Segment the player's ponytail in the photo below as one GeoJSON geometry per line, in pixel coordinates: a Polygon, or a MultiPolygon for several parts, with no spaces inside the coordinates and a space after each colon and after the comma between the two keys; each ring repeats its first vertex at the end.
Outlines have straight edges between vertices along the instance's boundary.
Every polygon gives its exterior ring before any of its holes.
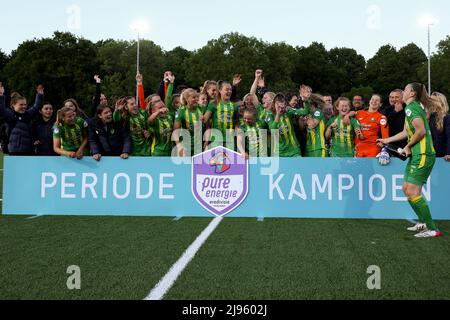
{"type": "Polygon", "coordinates": [[[64,124],[65,115],[69,112],[73,111],[71,107],[64,107],[57,111],[56,121],[55,124],[58,125],[64,124]]]}
{"type": "Polygon", "coordinates": [[[440,102],[436,99],[428,95],[428,93],[424,84],[418,83],[411,83],[409,85],[411,89],[415,94],[416,96],[416,100],[421,103],[426,110],[430,111],[434,110],[440,106],[440,102]]]}
{"type": "Polygon", "coordinates": [[[316,94],[311,94],[310,99],[310,104],[316,108],[322,109],[325,104],[325,102],[322,95],[316,94]]]}
{"type": "Polygon", "coordinates": [[[189,96],[189,95],[193,94],[197,94],[196,90],[195,90],[191,88],[187,88],[189,89],[184,90],[181,95],[180,99],[181,101],[181,105],[184,106],[188,106],[188,104],[187,100],[189,96]]]}

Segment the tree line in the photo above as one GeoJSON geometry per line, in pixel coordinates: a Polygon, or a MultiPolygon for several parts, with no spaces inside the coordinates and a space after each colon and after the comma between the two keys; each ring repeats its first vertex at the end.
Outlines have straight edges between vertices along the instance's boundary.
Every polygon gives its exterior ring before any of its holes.
{"type": "MultiPolygon", "coordinates": [[[[307,46],[294,47],[283,42],[269,43],[254,37],[249,37],[236,33],[229,33],[210,41],[200,49],[191,52],[179,46],[167,52],[152,41],[141,40],[141,64],[140,71],[144,76],[146,95],[156,91],[165,70],[172,70],[177,78],[177,85],[199,88],[206,79],[231,80],[236,73],[243,77],[237,93],[241,97],[247,93],[254,79],[254,71],[259,68],[264,70],[266,85],[274,92],[297,92],[300,84],[308,84],[317,92],[335,97],[343,95],[350,97],[358,92],[368,98],[374,92],[386,97],[392,89],[401,88],[407,83],[415,81],[427,83],[427,56],[414,42],[398,49],[391,45],[382,46],[372,59],[367,60],[355,50],[350,48],[335,48],[327,50],[323,44],[315,42],[307,46]]],[[[96,43],[69,33],[55,32],[52,37],[25,41],[8,56],[0,50],[0,81],[10,90],[17,91],[32,99],[37,83],[46,86],[46,97],[58,108],[66,98],[75,98],[89,115],[93,113],[92,99],[95,89],[94,74],[102,75],[102,91],[111,99],[126,95],[133,95],[136,89],[135,77],[136,71],[136,42],[108,39],[96,43]]],[[[445,93],[450,92],[450,35],[439,43],[437,52],[432,56],[433,89],[445,93]]]]}

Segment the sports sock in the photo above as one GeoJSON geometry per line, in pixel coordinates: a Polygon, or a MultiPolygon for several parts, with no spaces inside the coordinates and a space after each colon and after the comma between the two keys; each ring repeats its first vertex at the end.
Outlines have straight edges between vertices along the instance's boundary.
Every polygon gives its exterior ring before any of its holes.
{"type": "Polygon", "coordinates": [[[428,229],[431,230],[437,230],[437,227],[432,218],[430,210],[428,205],[421,195],[415,198],[410,200],[409,201],[409,202],[414,211],[419,218],[419,222],[424,223],[426,223],[428,229]]]}

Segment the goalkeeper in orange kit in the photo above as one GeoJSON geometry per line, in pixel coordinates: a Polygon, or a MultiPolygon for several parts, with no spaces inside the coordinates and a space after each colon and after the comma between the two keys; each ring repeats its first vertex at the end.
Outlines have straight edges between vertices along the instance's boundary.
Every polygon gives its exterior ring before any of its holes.
{"type": "Polygon", "coordinates": [[[378,111],[380,109],[382,101],[380,95],[373,95],[370,102],[368,110],[361,110],[357,111],[355,116],[361,127],[361,131],[363,135],[364,139],[355,138],[356,157],[361,158],[375,158],[381,153],[381,149],[377,144],[377,139],[385,139],[389,137],[389,130],[387,120],[387,118],[378,111]]]}

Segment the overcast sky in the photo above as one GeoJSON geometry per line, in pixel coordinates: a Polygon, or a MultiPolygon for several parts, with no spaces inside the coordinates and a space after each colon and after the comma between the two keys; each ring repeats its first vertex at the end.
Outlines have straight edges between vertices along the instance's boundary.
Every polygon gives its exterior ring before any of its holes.
{"type": "Polygon", "coordinates": [[[228,32],[239,32],[247,36],[254,36],[269,42],[283,41],[295,46],[306,46],[314,41],[323,42],[328,49],[335,47],[349,47],[355,49],[367,58],[371,58],[382,44],[391,44],[398,48],[412,41],[427,51],[426,28],[419,24],[419,19],[425,14],[437,17],[440,22],[432,28],[432,46],[434,51],[437,42],[444,39],[450,32],[450,0],[373,0],[343,0],[339,1],[321,0],[199,0],[195,1],[177,0],[168,1],[108,0],[44,0],[38,1],[12,0],[0,0],[0,12],[2,24],[0,28],[0,50],[9,53],[20,43],[26,40],[51,36],[55,30],[68,31],[94,41],[109,38],[130,40],[134,38],[134,34],[130,27],[135,20],[146,20],[151,28],[143,37],[152,40],[167,51],[179,45],[190,50],[201,48],[208,41],[228,32]]]}

